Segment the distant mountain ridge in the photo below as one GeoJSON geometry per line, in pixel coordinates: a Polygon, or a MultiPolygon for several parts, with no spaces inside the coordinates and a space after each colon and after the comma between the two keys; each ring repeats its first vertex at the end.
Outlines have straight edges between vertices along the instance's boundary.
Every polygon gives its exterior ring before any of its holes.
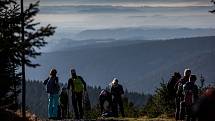
{"type": "Polygon", "coordinates": [[[169,39],[182,38],[187,37],[185,38],[195,37],[210,36],[214,36],[215,30],[215,29],[201,29],[179,28],[166,28],[158,29],[160,28],[155,29],[133,28],[120,28],[116,29],[108,29],[90,30],[86,30],[81,32],[74,37],[74,39],[80,40],[99,39],[107,39],[126,40],[152,40],[169,39]]]}
{"type": "Polygon", "coordinates": [[[105,46],[105,43],[100,45],[91,45],[88,47],[81,47],[64,51],[55,52],[51,53],[45,53],[34,62],[41,63],[41,66],[36,69],[27,69],[27,75],[30,79],[37,80],[41,80],[45,79],[48,75],[49,70],[53,67],[57,68],[59,77],[61,82],[66,82],[70,76],[69,72],[72,67],[75,67],[78,73],[83,76],[86,81],[89,85],[99,85],[102,87],[106,87],[114,77],[119,78],[121,84],[126,88],[131,91],[135,91],[147,93],[152,93],[162,80],[167,81],[171,75],[174,71],[178,71],[182,73],[185,68],[189,68],[199,77],[202,73],[204,77],[205,75],[206,83],[209,83],[215,80],[215,70],[214,66],[215,58],[215,37],[198,37],[194,38],[189,38],[169,40],[155,41],[148,41],[131,43],[117,46],[114,44],[108,43],[108,46],[105,46]]]}
{"type": "Polygon", "coordinates": [[[68,50],[72,48],[79,48],[84,46],[86,47],[87,46],[91,47],[95,45],[107,46],[111,45],[112,46],[125,45],[144,42],[146,41],[163,40],[181,38],[201,37],[208,36],[214,36],[215,30],[215,29],[211,28],[198,28],[194,29],[188,28],[153,28],[131,27],[129,28],[107,29],[90,30],[86,30],[73,34],[68,30],[66,31],[62,30],[57,32],[57,33],[56,37],[51,38],[50,42],[46,48],[44,48],[44,52],[48,52],[59,51],[67,49],[68,50]]]}

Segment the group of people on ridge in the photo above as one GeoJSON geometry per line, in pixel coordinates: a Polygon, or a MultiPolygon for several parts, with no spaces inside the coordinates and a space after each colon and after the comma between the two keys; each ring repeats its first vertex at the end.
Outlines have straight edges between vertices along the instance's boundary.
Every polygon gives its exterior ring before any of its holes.
{"type": "MultiPolygon", "coordinates": [[[[198,121],[215,121],[214,115],[215,113],[215,88],[210,88],[205,91],[204,95],[199,98],[199,94],[198,87],[195,83],[197,79],[196,75],[192,74],[190,69],[185,69],[183,78],[179,72],[175,72],[168,83],[167,86],[171,99],[175,99],[175,106],[176,110],[175,113],[175,117],[176,121],[178,120],[195,121],[198,119],[198,121]]],[[[87,90],[85,81],[82,77],[77,75],[75,69],[71,69],[71,77],[68,81],[68,84],[65,88],[65,86],[61,89],[59,82],[59,78],[57,76],[57,69],[51,69],[50,76],[42,83],[46,86],[46,90],[48,94],[48,117],[51,119],[66,118],[66,114],[68,117],[69,97],[69,92],[71,92],[72,102],[74,112],[75,116],[75,119],[83,119],[84,114],[83,107],[83,96],[87,90]]],[[[99,95],[99,99],[101,111],[102,116],[107,117],[111,116],[118,117],[118,106],[122,117],[124,117],[123,98],[124,93],[122,85],[120,85],[118,79],[114,78],[110,85],[111,85],[110,91],[106,89],[102,90],[99,95]]]]}
{"type": "Polygon", "coordinates": [[[68,103],[69,99],[67,89],[72,92],[72,103],[75,115],[75,119],[83,119],[83,115],[84,115],[82,99],[83,98],[83,94],[86,90],[86,84],[82,77],[77,75],[75,69],[72,69],[71,72],[71,77],[68,81],[68,83],[67,87],[63,87],[62,90],[60,88],[59,80],[57,76],[57,70],[55,69],[51,69],[50,74],[50,76],[44,81],[44,85],[46,85],[46,87],[48,95],[48,117],[51,119],[66,118],[68,106],[68,103]],[[59,95],[60,89],[61,91],[61,93],[59,95]]]}
{"type": "Polygon", "coordinates": [[[198,96],[198,87],[195,83],[197,79],[196,75],[191,74],[191,70],[189,69],[185,69],[183,78],[179,72],[175,72],[174,74],[168,83],[167,87],[170,95],[172,99],[175,99],[175,108],[176,106],[175,117],[176,121],[178,120],[195,121],[196,121],[196,118],[193,112],[193,105],[195,104],[199,97],[198,96]]]}
{"type": "MultiPolygon", "coordinates": [[[[48,94],[48,115],[49,119],[53,119],[66,118],[69,114],[68,115],[69,99],[69,94],[67,93],[71,92],[72,102],[74,113],[75,119],[83,119],[84,114],[83,105],[83,99],[84,95],[87,90],[86,86],[86,82],[84,80],[81,76],[77,75],[75,69],[71,69],[71,78],[69,78],[67,86],[61,89],[57,75],[57,70],[55,69],[51,69],[49,76],[42,84],[46,85],[46,90],[48,94]]],[[[118,117],[118,104],[123,118],[125,116],[124,112],[123,105],[122,97],[124,93],[122,85],[118,84],[118,79],[114,78],[114,79],[111,84],[111,93],[107,90],[102,90],[99,96],[99,98],[101,109],[101,113],[103,114],[108,113],[105,111],[109,111],[111,112],[111,116],[118,117]],[[107,110],[104,107],[105,102],[108,102],[108,107],[111,107],[107,110]]]]}

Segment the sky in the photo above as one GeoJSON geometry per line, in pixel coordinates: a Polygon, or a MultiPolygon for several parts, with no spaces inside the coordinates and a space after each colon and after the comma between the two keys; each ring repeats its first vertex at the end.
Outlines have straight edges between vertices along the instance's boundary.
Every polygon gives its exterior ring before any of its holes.
{"type": "MultiPolygon", "coordinates": [[[[208,0],[209,1],[205,0],[59,0],[41,0],[42,5],[72,5],[70,4],[77,5],[81,5],[85,4],[92,5],[114,5],[131,6],[143,6],[147,5],[158,6],[199,6],[204,5],[204,6],[209,4],[211,2],[208,0]]],[[[36,0],[26,0],[26,2],[31,2],[36,0]]]]}
{"type": "MultiPolygon", "coordinates": [[[[50,24],[57,27],[54,37],[48,38],[54,40],[50,43],[58,44],[60,40],[67,38],[74,39],[76,35],[83,31],[88,30],[112,29],[125,28],[148,28],[146,29],[155,28],[189,28],[193,29],[200,28],[215,28],[215,15],[208,12],[210,10],[214,8],[210,1],[211,0],[41,0],[40,5],[40,12],[35,19],[43,25],[50,24]]],[[[37,0],[26,0],[25,3],[26,5],[33,1],[37,0]]]]}
{"type": "Polygon", "coordinates": [[[40,4],[41,11],[37,19],[39,21],[42,23],[50,23],[59,26],[59,28],[74,28],[70,31],[75,30],[95,29],[112,28],[137,27],[155,26],[158,27],[170,27],[174,26],[177,27],[200,28],[207,28],[215,26],[212,21],[214,21],[213,15],[208,12],[211,8],[213,8],[209,1],[205,0],[59,0],[42,0],[40,4]]]}

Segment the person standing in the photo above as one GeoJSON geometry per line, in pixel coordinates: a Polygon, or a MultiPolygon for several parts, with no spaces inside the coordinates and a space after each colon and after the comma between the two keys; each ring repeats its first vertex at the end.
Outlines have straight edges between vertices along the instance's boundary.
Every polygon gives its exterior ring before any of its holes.
{"type": "Polygon", "coordinates": [[[119,106],[119,107],[122,117],[125,117],[124,111],[123,102],[122,98],[124,94],[123,86],[118,83],[118,79],[114,78],[112,82],[111,88],[112,100],[112,105],[113,115],[116,117],[118,117],[118,104],[119,106]]]}
{"type": "Polygon", "coordinates": [[[75,119],[83,119],[84,112],[83,109],[83,103],[82,105],[83,99],[83,94],[86,90],[86,84],[82,77],[77,75],[75,69],[71,69],[71,76],[72,76],[68,81],[68,87],[67,87],[69,91],[71,88],[72,96],[72,103],[75,115],[75,119]]]}
{"type": "Polygon", "coordinates": [[[60,100],[58,101],[60,101],[61,115],[62,118],[65,119],[67,114],[68,102],[68,98],[67,89],[64,87],[63,87],[61,92],[60,95],[60,100]]]}
{"type": "Polygon", "coordinates": [[[180,102],[180,107],[179,116],[179,120],[184,120],[185,118],[185,105],[184,100],[183,85],[186,84],[188,82],[191,74],[191,70],[189,69],[185,69],[184,72],[184,76],[176,85],[177,90],[176,95],[176,99],[177,97],[180,102]]]}
{"type": "Polygon", "coordinates": [[[46,84],[46,90],[48,94],[48,118],[51,119],[57,119],[58,117],[58,113],[59,97],[59,93],[60,89],[59,80],[57,76],[56,77],[57,71],[56,69],[51,69],[50,74],[50,75],[43,83],[45,86],[46,84]]]}
{"type": "Polygon", "coordinates": [[[180,97],[179,99],[176,95],[177,88],[176,84],[180,81],[181,77],[181,74],[178,72],[174,72],[174,74],[170,79],[167,85],[168,93],[170,94],[170,98],[171,100],[175,100],[175,110],[176,108],[175,115],[175,119],[176,121],[179,120],[180,105],[180,97]]]}
{"type": "Polygon", "coordinates": [[[183,85],[184,100],[185,104],[186,116],[186,121],[194,121],[196,120],[194,114],[193,116],[192,108],[195,102],[197,101],[198,97],[198,87],[195,83],[197,79],[196,75],[191,75],[189,81],[188,83],[187,81],[187,83],[183,85]]]}

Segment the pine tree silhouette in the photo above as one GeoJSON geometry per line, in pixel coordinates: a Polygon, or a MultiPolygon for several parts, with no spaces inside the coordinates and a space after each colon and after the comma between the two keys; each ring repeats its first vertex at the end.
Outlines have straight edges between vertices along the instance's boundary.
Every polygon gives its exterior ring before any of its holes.
{"type": "Polygon", "coordinates": [[[48,37],[54,34],[56,26],[55,28],[50,25],[39,27],[37,26],[41,23],[34,23],[34,17],[38,14],[39,10],[39,2],[33,3],[35,4],[30,4],[24,12],[24,26],[25,30],[24,33],[25,42],[21,41],[21,19],[20,6],[18,2],[14,0],[9,0],[5,1],[0,1],[0,58],[0,64],[1,62],[0,69],[0,108],[9,108],[12,104],[17,103],[17,97],[20,92],[20,82],[21,82],[19,70],[21,66],[22,62],[22,54],[25,54],[24,64],[30,67],[36,67],[40,64],[35,64],[31,62],[31,58],[35,58],[42,54],[35,49],[37,48],[39,49],[44,46],[48,43],[45,41],[45,37],[48,37]]]}

